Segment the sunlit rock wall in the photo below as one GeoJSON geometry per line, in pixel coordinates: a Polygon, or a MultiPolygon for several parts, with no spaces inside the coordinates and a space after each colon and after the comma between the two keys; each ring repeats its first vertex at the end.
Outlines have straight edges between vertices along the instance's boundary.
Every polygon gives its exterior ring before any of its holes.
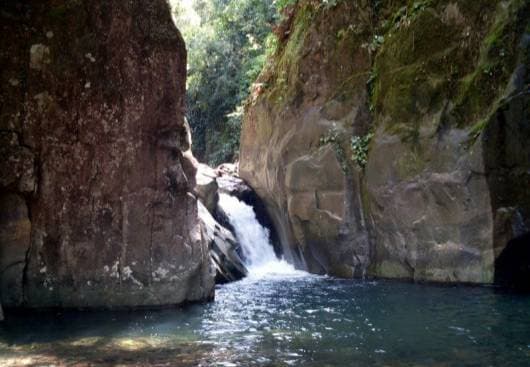
{"type": "Polygon", "coordinates": [[[285,250],[300,267],[347,277],[368,275],[382,277],[449,282],[489,283],[494,281],[496,260],[510,241],[528,232],[530,227],[530,196],[526,190],[530,179],[529,122],[529,25],[530,3],[523,1],[453,1],[323,2],[302,0],[286,10],[283,24],[276,29],[280,44],[256,84],[246,110],[241,141],[240,173],[265,201],[280,233],[285,250]]]}

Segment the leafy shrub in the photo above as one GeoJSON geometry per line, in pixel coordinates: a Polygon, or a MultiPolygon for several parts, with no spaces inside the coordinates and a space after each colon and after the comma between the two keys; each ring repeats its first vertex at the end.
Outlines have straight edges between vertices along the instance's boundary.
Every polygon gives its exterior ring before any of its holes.
{"type": "Polygon", "coordinates": [[[184,37],[188,51],[187,116],[192,131],[194,154],[202,161],[214,165],[225,159],[231,160],[236,157],[238,144],[234,139],[239,137],[241,117],[237,112],[249,95],[251,86],[261,71],[266,59],[266,54],[275,48],[274,40],[271,36],[271,25],[275,23],[279,16],[274,0],[193,0],[187,3],[178,2],[175,11],[176,22],[184,37]]]}
{"type": "Polygon", "coordinates": [[[352,137],[351,142],[352,155],[351,158],[352,161],[357,163],[361,168],[365,167],[367,163],[368,155],[369,145],[374,135],[373,133],[369,133],[364,136],[356,136],[352,137]]]}

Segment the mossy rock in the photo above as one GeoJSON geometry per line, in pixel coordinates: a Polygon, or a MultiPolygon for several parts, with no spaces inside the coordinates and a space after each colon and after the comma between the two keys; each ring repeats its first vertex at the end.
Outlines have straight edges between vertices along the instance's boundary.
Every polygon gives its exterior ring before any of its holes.
{"type": "Polygon", "coordinates": [[[408,132],[419,129],[425,116],[429,116],[447,106],[455,106],[449,113],[452,121],[460,127],[473,126],[489,115],[497,100],[502,96],[516,62],[518,42],[528,21],[529,5],[522,0],[513,0],[508,3],[492,1],[459,1],[449,4],[445,1],[433,1],[416,12],[414,16],[389,28],[384,36],[385,41],[376,57],[373,74],[378,77],[373,84],[372,103],[375,109],[376,119],[395,132],[408,132]],[[405,124],[408,128],[398,127],[405,124]]]}
{"type": "Polygon", "coordinates": [[[337,98],[350,99],[360,87],[364,89],[369,73],[370,64],[365,61],[367,57],[359,56],[359,50],[364,50],[364,44],[370,37],[370,25],[360,20],[354,21],[351,16],[370,19],[371,15],[369,7],[346,1],[339,1],[333,6],[323,6],[317,1],[303,0],[298,2],[292,16],[287,37],[280,42],[276,51],[270,58],[258,81],[267,85],[265,96],[271,105],[281,108],[290,105],[298,106],[307,96],[307,82],[314,74],[326,78],[333,87],[331,91],[320,93],[330,99],[337,98]]]}
{"type": "Polygon", "coordinates": [[[510,77],[516,66],[518,54],[518,45],[526,27],[528,27],[530,16],[530,3],[523,0],[513,0],[507,6],[499,5],[495,22],[490,28],[482,43],[479,58],[474,70],[461,80],[455,100],[456,107],[454,114],[460,125],[480,124],[485,119],[498,107],[498,103],[503,96],[510,77]]]}
{"type": "Polygon", "coordinates": [[[270,85],[269,100],[276,103],[286,104],[292,100],[293,96],[300,88],[298,79],[301,53],[304,47],[307,30],[316,12],[314,6],[309,3],[300,5],[295,15],[287,42],[279,45],[270,67],[273,71],[271,80],[267,81],[270,85]]]}

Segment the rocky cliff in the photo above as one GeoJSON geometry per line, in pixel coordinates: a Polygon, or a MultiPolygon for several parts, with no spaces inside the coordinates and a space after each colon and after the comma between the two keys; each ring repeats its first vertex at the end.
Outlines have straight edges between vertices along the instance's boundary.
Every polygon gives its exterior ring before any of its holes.
{"type": "Polygon", "coordinates": [[[287,257],[311,271],[348,277],[369,276],[448,282],[490,283],[514,276],[514,271],[528,274],[528,255],[520,261],[530,226],[530,149],[527,142],[530,137],[530,56],[530,4],[524,0],[492,1],[437,0],[427,1],[325,1],[301,0],[286,9],[283,23],[277,29],[278,47],[256,84],[246,109],[241,141],[240,173],[265,201],[277,228],[287,257]]]}
{"type": "Polygon", "coordinates": [[[212,296],[214,275],[211,271],[207,243],[202,239],[195,198],[190,194],[195,186],[195,169],[189,157],[189,132],[183,117],[186,73],[186,53],[183,40],[173,24],[166,1],[50,1],[8,2],[1,4],[2,49],[1,54],[0,187],[0,248],[1,300],[4,306],[46,307],[157,306],[207,299],[212,296]]]}

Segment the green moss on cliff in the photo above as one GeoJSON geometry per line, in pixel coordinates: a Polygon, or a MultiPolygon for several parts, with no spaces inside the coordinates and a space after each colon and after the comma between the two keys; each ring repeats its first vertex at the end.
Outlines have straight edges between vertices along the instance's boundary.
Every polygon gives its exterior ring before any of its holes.
{"type": "Polygon", "coordinates": [[[454,114],[459,124],[464,125],[474,124],[476,132],[486,125],[484,122],[493,111],[497,109],[499,99],[503,97],[508,81],[517,61],[517,47],[522,30],[528,22],[528,4],[523,0],[511,1],[507,6],[500,6],[494,23],[482,43],[479,57],[474,70],[461,80],[455,100],[455,109],[454,114]]]}
{"type": "Polygon", "coordinates": [[[368,52],[365,44],[371,30],[369,7],[363,6],[347,1],[338,1],[324,3],[312,0],[300,0],[288,18],[284,19],[285,24],[278,27],[282,31],[276,52],[270,57],[266,66],[259,79],[266,87],[265,95],[270,103],[279,109],[291,104],[296,104],[306,98],[304,92],[314,93],[307,84],[313,76],[329,82],[333,90],[321,91],[318,84],[314,88],[315,94],[324,95],[330,98],[351,98],[353,90],[359,85],[364,85],[368,76],[369,65],[363,65],[364,58],[359,56],[360,52],[368,52]]]}
{"type": "Polygon", "coordinates": [[[391,117],[391,121],[386,121],[391,126],[405,124],[411,126],[418,125],[418,117],[430,110],[437,110],[448,92],[447,83],[451,81],[452,75],[466,66],[454,62],[459,59],[457,42],[455,34],[460,33],[452,27],[442,22],[437,13],[431,8],[426,8],[411,21],[396,25],[387,35],[385,44],[377,56],[374,68],[379,76],[375,85],[372,102],[378,115],[391,117]]]}
{"type": "Polygon", "coordinates": [[[528,15],[528,5],[522,0],[513,0],[508,3],[488,0],[447,2],[439,0],[423,4],[414,8],[412,17],[410,6],[400,9],[386,20],[387,29],[384,43],[376,57],[373,74],[378,77],[373,84],[372,102],[378,121],[405,138],[416,135],[422,124],[448,105],[454,108],[448,111],[452,121],[459,126],[471,126],[478,123],[488,116],[495,103],[502,95],[515,64],[517,44],[528,15]]]}
{"type": "Polygon", "coordinates": [[[472,129],[472,134],[479,134],[504,92],[517,60],[517,46],[524,29],[528,26],[529,3],[524,0],[453,0],[397,0],[357,5],[342,1],[327,7],[316,1],[299,0],[288,22],[289,26],[259,80],[264,86],[262,93],[274,112],[282,112],[286,106],[298,107],[300,101],[310,101],[313,96],[306,95],[315,90],[328,99],[344,102],[360,100],[359,85],[366,85],[375,124],[382,125],[391,133],[396,134],[413,146],[420,144],[422,127],[427,127],[433,132],[440,123],[472,129]],[[317,78],[314,86],[308,82],[313,76],[317,78]],[[349,18],[346,22],[340,18],[344,13],[349,18]],[[359,50],[371,56],[363,57],[359,50]],[[334,65],[334,69],[325,65],[334,65]]]}
{"type": "Polygon", "coordinates": [[[273,102],[280,103],[288,103],[300,88],[299,81],[299,72],[301,53],[304,48],[307,31],[317,10],[311,3],[305,3],[300,5],[294,16],[287,40],[279,44],[275,54],[269,66],[272,72],[271,77],[267,82],[270,92],[269,97],[273,102]]]}
{"type": "Polygon", "coordinates": [[[54,21],[60,21],[64,20],[68,18],[68,16],[72,15],[72,11],[74,11],[83,4],[83,0],[67,0],[60,2],[56,2],[56,4],[49,9],[48,13],[48,17],[54,21]]]}

